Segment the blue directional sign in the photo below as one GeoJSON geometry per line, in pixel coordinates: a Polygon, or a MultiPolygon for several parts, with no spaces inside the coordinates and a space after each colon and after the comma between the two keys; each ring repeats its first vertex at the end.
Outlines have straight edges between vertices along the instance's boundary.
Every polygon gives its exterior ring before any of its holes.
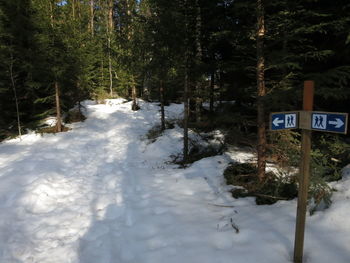
{"type": "Polygon", "coordinates": [[[346,113],[341,113],[321,112],[312,112],[311,119],[311,129],[314,130],[325,131],[339,133],[346,133],[347,129],[347,121],[348,117],[346,113]]]}
{"type": "Polygon", "coordinates": [[[278,130],[291,129],[298,128],[298,112],[280,112],[278,113],[272,113],[270,117],[270,129],[274,131],[278,130]]]}

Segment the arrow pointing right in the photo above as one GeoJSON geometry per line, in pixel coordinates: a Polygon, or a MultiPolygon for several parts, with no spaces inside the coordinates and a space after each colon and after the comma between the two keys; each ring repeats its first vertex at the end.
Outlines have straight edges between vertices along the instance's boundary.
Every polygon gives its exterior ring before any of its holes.
{"type": "Polygon", "coordinates": [[[279,124],[284,123],[284,120],[279,120],[278,116],[277,119],[276,117],[273,121],[274,126],[279,127],[279,124]]]}
{"type": "Polygon", "coordinates": [[[329,121],[328,123],[331,125],[335,125],[335,128],[339,128],[343,126],[344,124],[344,123],[341,119],[337,118],[336,119],[335,121],[329,121]]]}

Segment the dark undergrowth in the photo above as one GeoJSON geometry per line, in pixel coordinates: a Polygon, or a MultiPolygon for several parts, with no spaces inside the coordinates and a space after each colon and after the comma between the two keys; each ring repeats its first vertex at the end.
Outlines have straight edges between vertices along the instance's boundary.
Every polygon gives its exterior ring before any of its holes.
{"type": "Polygon", "coordinates": [[[194,145],[189,152],[188,156],[186,160],[184,160],[183,155],[184,154],[180,154],[173,156],[171,156],[172,158],[171,164],[172,163],[176,164],[183,168],[187,167],[193,163],[202,159],[205,158],[211,157],[223,154],[224,151],[224,147],[218,147],[213,145],[205,146],[198,144],[194,145]]]}
{"type": "Polygon", "coordinates": [[[80,111],[76,109],[68,111],[64,119],[64,122],[70,124],[68,123],[82,122],[86,120],[86,118],[84,114],[80,111]]]}
{"type": "MultiPolygon", "coordinates": [[[[148,140],[148,143],[153,143],[162,135],[165,130],[163,130],[160,124],[158,124],[154,126],[146,133],[145,138],[146,139],[148,140]]],[[[165,123],[165,128],[168,129],[173,129],[175,126],[174,121],[168,121],[168,119],[165,123]]]]}
{"type": "MultiPolygon", "coordinates": [[[[53,127],[46,127],[40,128],[36,130],[36,133],[38,133],[42,135],[45,133],[57,133],[57,129],[56,126],[51,126],[53,127]]],[[[61,132],[66,132],[70,130],[71,129],[63,125],[61,126],[62,130],[61,132]]]]}
{"type": "Polygon", "coordinates": [[[294,199],[297,195],[297,191],[296,176],[291,176],[287,177],[274,174],[273,172],[268,172],[263,181],[260,181],[257,175],[257,168],[254,164],[248,163],[233,163],[228,166],[224,172],[224,176],[228,185],[239,186],[239,188],[235,188],[231,191],[233,198],[251,197],[255,197],[257,205],[273,204],[280,200],[289,200],[294,199]]]}

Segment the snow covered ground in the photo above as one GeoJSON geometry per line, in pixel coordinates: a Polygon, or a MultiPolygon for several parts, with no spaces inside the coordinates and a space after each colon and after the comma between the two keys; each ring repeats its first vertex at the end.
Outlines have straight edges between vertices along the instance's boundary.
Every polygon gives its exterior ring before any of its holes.
{"type": "MultiPolygon", "coordinates": [[[[0,144],[0,263],[15,263],[170,263],[282,263],[291,261],[293,250],[296,201],[280,202],[271,206],[256,206],[252,198],[234,200],[227,191],[221,174],[228,162],[251,157],[247,153],[237,152],[204,159],[195,163],[187,169],[180,169],[165,163],[171,154],[182,152],[182,132],[180,128],[168,130],[155,142],[151,144],[142,139],[147,131],[159,120],[159,109],[155,104],[141,103],[141,111],[131,112],[129,103],[124,103],[120,100],[112,100],[102,105],[86,103],[88,119],[84,122],[75,124],[69,132],[53,135],[43,135],[29,134],[0,144]],[[232,225],[239,229],[238,234],[232,225]]],[[[334,195],[334,202],[330,209],[307,218],[307,225],[305,245],[305,258],[308,263],[350,263],[350,167],[344,170],[345,175],[343,180],[332,185],[339,190],[334,195]]],[[[166,108],[167,115],[173,118],[181,116],[182,106],[174,104],[166,108]]]]}

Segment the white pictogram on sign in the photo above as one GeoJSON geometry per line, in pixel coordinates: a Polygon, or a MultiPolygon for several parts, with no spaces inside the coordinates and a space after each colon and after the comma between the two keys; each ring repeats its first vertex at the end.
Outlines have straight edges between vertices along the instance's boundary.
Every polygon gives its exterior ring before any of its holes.
{"type": "Polygon", "coordinates": [[[326,130],[327,126],[327,115],[325,114],[313,114],[312,117],[312,127],[313,129],[317,129],[326,130]]]}

